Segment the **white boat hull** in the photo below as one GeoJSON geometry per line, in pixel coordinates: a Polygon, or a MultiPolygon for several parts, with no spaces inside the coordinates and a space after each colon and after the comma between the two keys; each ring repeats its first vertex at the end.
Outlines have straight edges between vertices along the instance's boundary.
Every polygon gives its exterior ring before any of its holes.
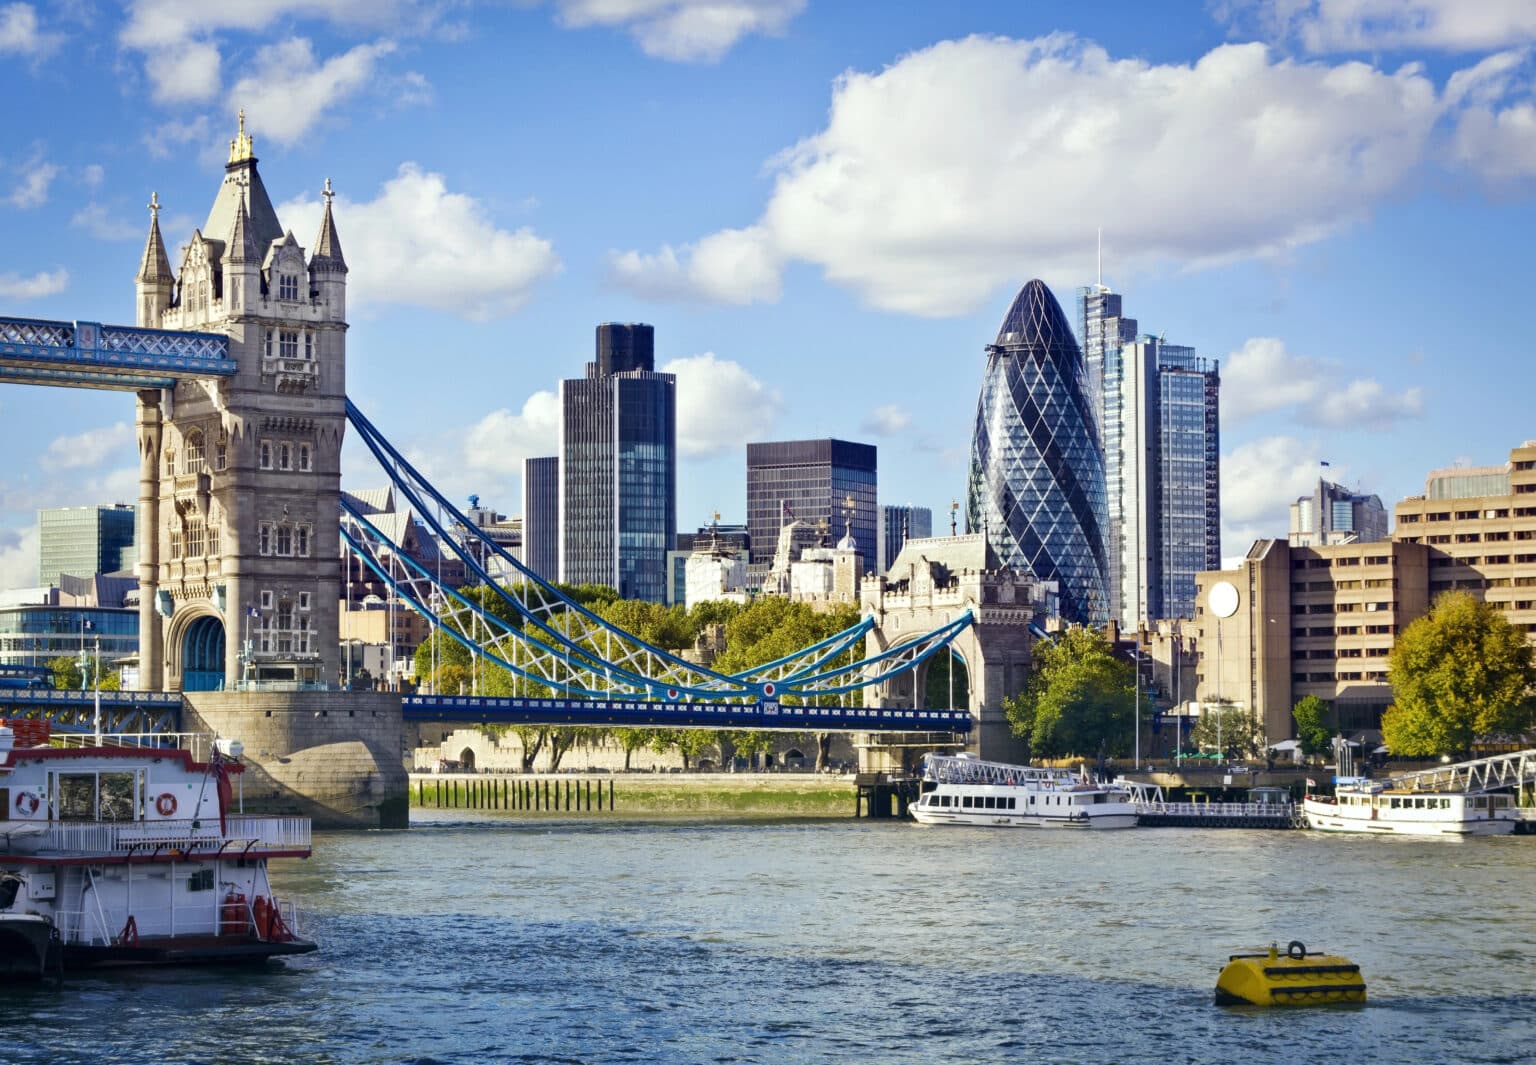
{"type": "MultiPolygon", "coordinates": [[[[1303,811],[1308,827],[1319,831],[1375,835],[1397,835],[1439,837],[1450,836],[1459,837],[1504,835],[1514,832],[1517,823],[1513,818],[1500,816],[1458,817],[1438,817],[1420,816],[1420,811],[1373,810],[1369,807],[1347,808],[1336,804],[1307,799],[1303,803],[1303,811]]],[[[1448,811],[1424,811],[1423,814],[1442,814],[1448,811]]]]}
{"type": "Polygon", "coordinates": [[[1080,816],[1053,817],[1011,814],[1007,811],[971,811],[912,807],[912,815],[918,823],[928,825],[965,825],[982,827],[1051,828],[1078,830],[1098,830],[1132,828],[1136,827],[1137,815],[1134,810],[1094,812],[1080,816]]]}

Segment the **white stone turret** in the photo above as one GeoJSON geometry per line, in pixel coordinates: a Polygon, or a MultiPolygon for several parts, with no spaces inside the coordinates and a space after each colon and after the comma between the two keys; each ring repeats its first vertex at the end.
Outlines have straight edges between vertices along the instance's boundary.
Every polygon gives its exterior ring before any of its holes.
{"type": "Polygon", "coordinates": [[[334,194],[328,177],[323,192],[325,202],[323,218],[310,261],[310,284],[313,296],[322,308],[322,315],[326,320],[345,323],[346,315],[345,301],[347,268],[332,214],[332,199],[334,194]]]}
{"type": "Polygon", "coordinates": [[[162,314],[171,305],[174,289],[175,279],[169,263],[158,223],[159,203],[157,194],[152,194],[150,203],[151,225],[136,282],[136,325],[143,327],[160,328],[162,314]]]}

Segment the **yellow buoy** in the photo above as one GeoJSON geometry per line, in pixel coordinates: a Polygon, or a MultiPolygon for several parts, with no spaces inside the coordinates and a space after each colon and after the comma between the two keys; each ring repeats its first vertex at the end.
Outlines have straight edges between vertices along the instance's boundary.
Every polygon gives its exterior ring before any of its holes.
{"type": "Polygon", "coordinates": [[[1341,956],[1308,952],[1302,942],[1292,940],[1283,955],[1273,943],[1266,954],[1232,954],[1218,977],[1215,994],[1217,1003],[1225,1005],[1302,1006],[1364,1003],[1366,999],[1366,987],[1358,966],[1341,956]]]}

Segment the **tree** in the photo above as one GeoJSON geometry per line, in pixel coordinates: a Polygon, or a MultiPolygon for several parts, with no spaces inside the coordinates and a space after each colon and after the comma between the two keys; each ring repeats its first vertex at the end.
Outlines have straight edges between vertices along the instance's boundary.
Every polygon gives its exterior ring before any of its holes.
{"type": "Polygon", "coordinates": [[[647,746],[652,742],[653,736],[655,730],[639,728],[618,728],[613,730],[614,735],[624,752],[624,769],[627,773],[631,768],[631,759],[634,752],[647,746]]]}
{"type": "Polygon", "coordinates": [[[1302,753],[1309,757],[1321,755],[1329,750],[1334,731],[1327,723],[1329,708],[1327,703],[1317,696],[1309,695],[1299,700],[1293,708],[1292,716],[1297,725],[1297,733],[1302,753]]]}
{"type": "Polygon", "coordinates": [[[1115,658],[1109,642],[1098,632],[1083,627],[1072,627],[1050,640],[1036,644],[1032,671],[1023,691],[1003,703],[1014,734],[1028,738],[1033,756],[1048,757],[1070,754],[1124,754],[1130,745],[1135,706],[1133,665],[1115,658]]]}
{"type": "Polygon", "coordinates": [[[1246,708],[1224,701],[1204,706],[1198,721],[1190,733],[1191,741],[1200,749],[1213,749],[1225,759],[1260,754],[1265,738],[1261,724],[1256,715],[1246,708]]]}
{"type": "Polygon", "coordinates": [[[67,656],[62,656],[48,660],[47,665],[53,676],[53,683],[56,690],[82,690],[82,673],[78,660],[67,656]]]}
{"type": "Polygon", "coordinates": [[[1519,735],[1536,720],[1533,692],[1536,688],[1536,668],[1530,643],[1492,606],[1462,591],[1438,596],[1430,612],[1409,625],[1398,638],[1389,658],[1389,678],[1395,701],[1382,718],[1383,737],[1395,756],[1467,755],[1477,735],[1519,735]]]}

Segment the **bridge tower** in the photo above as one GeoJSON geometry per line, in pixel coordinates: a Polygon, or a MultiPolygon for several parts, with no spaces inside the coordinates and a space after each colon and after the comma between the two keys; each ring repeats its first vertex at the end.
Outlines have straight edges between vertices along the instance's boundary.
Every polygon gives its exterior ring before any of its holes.
{"type": "MultiPolygon", "coordinates": [[[[968,707],[975,722],[969,749],[984,760],[1022,761],[1027,750],[1022,741],[1012,735],[1001,700],[1023,689],[1030,667],[1037,593],[1044,591],[1027,573],[1005,568],[981,534],[908,540],[886,575],[865,578],[860,589],[863,612],[873,616],[877,625],[866,638],[866,653],[872,655],[917,638],[971,611],[975,622],[952,643],[953,651],[963,662],[968,684],[954,692],[956,706],[968,707]]],[[[910,755],[932,749],[924,738],[869,735],[860,740],[862,768],[872,771],[912,770],[910,755]]],[[[866,690],[865,704],[874,707],[923,707],[930,660],[914,670],[866,690]]]]}
{"type": "Polygon", "coordinates": [[[242,114],[221,183],[205,224],[194,232],[173,274],[158,223],[159,197],[151,197],[151,226],[136,283],[138,326],[225,333],[239,369],[234,377],[181,380],[172,388],[138,392],[136,425],[141,467],[137,529],[140,586],[141,680],[146,689],[192,691],[234,686],[241,679],[298,685],[334,684],[339,675],[338,636],[340,450],[345,426],[346,266],[332,214],[330,180],[326,181],[323,221],[310,254],[281,225],[262,182],[242,114]]]}

